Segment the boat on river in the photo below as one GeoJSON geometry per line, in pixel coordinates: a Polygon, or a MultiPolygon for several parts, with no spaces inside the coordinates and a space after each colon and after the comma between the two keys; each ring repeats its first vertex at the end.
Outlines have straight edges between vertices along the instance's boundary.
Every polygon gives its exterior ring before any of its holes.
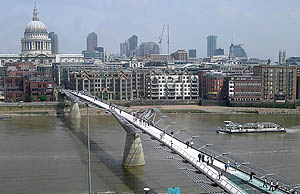
{"type": "Polygon", "coordinates": [[[12,117],[8,116],[0,116],[0,121],[5,121],[12,120],[12,117]]]}
{"type": "Polygon", "coordinates": [[[217,131],[217,133],[227,133],[231,134],[238,133],[267,133],[269,132],[274,133],[281,132],[279,133],[286,132],[287,132],[285,128],[283,126],[276,124],[272,122],[264,122],[244,123],[235,123],[231,121],[224,121],[224,126],[223,128],[219,127],[217,131]]]}

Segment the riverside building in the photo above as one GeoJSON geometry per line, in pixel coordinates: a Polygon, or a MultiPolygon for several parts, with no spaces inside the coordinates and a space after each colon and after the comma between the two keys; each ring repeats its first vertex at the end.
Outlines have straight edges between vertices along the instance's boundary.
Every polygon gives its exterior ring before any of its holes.
{"type": "Polygon", "coordinates": [[[69,70],[67,88],[78,91],[86,90],[92,95],[96,96],[104,100],[132,100],[138,98],[144,97],[144,85],[143,72],[136,71],[124,70],[121,67],[120,69],[98,70],[93,70],[89,71],[83,70],[73,72],[69,70]]]}
{"type": "Polygon", "coordinates": [[[261,81],[261,77],[259,76],[255,76],[251,74],[245,75],[234,75],[226,77],[226,83],[228,83],[228,97],[231,102],[259,102],[261,98],[261,85],[262,87],[261,81]]]}
{"type": "Polygon", "coordinates": [[[296,101],[297,67],[295,66],[270,65],[269,65],[263,65],[259,66],[254,66],[254,74],[261,77],[261,102],[294,102],[296,101]]]}
{"type": "Polygon", "coordinates": [[[169,69],[165,70],[157,69],[152,69],[146,76],[146,86],[145,90],[146,98],[154,100],[167,99],[177,100],[178,99],[199,99],[199,82],[197,74],[193,74],[185,69],[184,71],[169,69]]]}

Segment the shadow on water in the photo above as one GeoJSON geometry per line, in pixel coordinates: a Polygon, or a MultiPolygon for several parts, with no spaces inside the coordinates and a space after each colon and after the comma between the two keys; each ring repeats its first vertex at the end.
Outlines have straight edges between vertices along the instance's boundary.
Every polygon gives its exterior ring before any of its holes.
{"type": "MultiPolygon", "coordinates": [[[[93,154],[98,160],[98,161],[102,163],[117,177],[132,191],[135,193],[143,193],[143,188],[145,187],[149,187],[141,180],[135,175],[143,174],[143,168],[145,167],[138,167],[129,169],[125,168],[122,167],[118,161],[113,158],[113,157],[97,144],[98,143],[90,139],[91,151],[93,154]]],[[[80,141],[83,144],[87,147],[87,135],[81,131],[80,130],[79,125],[80,127],[80,120],[77,121],[66,118],[61,118],[61,120],[65,125],[80,141]]],[[[151,193],[155,193],[154,189],[151,193]]]]}
{"type": "Polygon", "coordinates": [[[65,98],[63,94],[59,93],[58,100],[59,104],[57,105],[56,114],[58,117],[64,117],[65,115],[64,109],[65,105],[64,100],[65,102],[65,98]]]}

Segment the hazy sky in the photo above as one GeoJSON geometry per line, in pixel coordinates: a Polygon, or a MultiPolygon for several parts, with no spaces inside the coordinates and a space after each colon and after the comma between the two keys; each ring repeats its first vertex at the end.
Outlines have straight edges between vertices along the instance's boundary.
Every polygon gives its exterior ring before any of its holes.
{"type": "MultiPolygon", "coordinates": [[[[60,53],[79,53],[86,48],[86,37],[89,32],[95,31],[98,35],[99,45],[105,47],[108,53],[119,53],[119,44],[133,34],[138,35],[138,42],[151,41],[158,42],[158,38],[161,33],[163,24],[170,24],[170,50],[196,48],[198,57],[206,57],[206,37],[211,34],[217,35],[218,47],[225,48],[226,55],[233,37],[234,43],[242,43],[249,57],[270,58],[277,61],[279,49],[287,50],[287,56],[300,56],[300,0],[294,0],[169,0],[44,0],[37,0],[37,4],[40,18],[46,25],[49,32],[54,31],[59,35],[60,53]]],[[[0,23],[0,53],[20,53],[20,40],[23,36],[24,30],[27,24],[31,20],[34,0],[1,0],[0,23]]],[[[163,50],[167,52],[165,43],[163,50]]]]}

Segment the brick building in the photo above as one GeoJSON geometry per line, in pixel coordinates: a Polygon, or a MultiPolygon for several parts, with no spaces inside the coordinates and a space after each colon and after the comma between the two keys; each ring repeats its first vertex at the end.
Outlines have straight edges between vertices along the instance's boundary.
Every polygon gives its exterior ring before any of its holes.
{"type": "Polygon", "coordinates": [[[177,62],[175,61],[180,62],[187,62],[188,60],[188,52],[184,50],[178,50],[172,54],[171,55],[174,61],[177,62]]]}
{"type": "Polygon", "coordinates": [[[226,84],[228,84],[228,97],[230,101],[237,102],[259,102],[261,97],[261,77],[259,76],[255,76],[251,74],[247,75],[234,75],[226,77],[226,84]]]}
{"type": "Polygon", "coordinates": [[[255,66],[253,70],[255,75],[261,77],[261,102],[296,102],[297,68],[296,66],[271,65],[262,65],[260,66],[255,66]]]}
{"type": "Polygon", "coordinates": [[[226,98],[227,91],[225,90],[224,85],[224,79],[225,75],[224,74],[220,72],[209,71],[203,70],[205,71],[200,71],[198,75],[199,75],[199,94],[201,98],[206,99],[222,99],[226,98]]]}
{"type": "Polygon", "coordinates": [[[54,101],[54,84],[52,78],[47,77],[42,73],[37,71],[37,67],[36,65],[20,63],[14,63],[16,64],[11,64],[7,66],[6,74],[3,79],[4,93],[4,102],[37,101],[54,101]]]}

